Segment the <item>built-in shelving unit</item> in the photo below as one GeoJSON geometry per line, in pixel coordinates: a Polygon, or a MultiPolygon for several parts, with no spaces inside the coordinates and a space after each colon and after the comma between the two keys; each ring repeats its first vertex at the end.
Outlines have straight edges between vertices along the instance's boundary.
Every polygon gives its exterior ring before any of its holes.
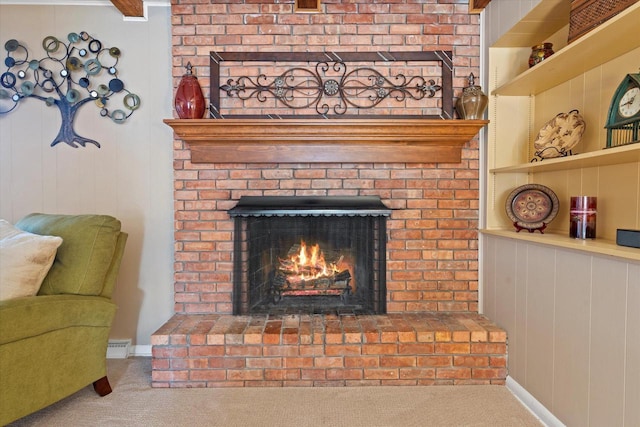
{"type": "Polygon", "coordinates": [[[483,234],[532,242],[555,247],[611,256],[627,260],[640,261],[640,249],[618,246],[614,241],[616,228],[640,228],[640,143],[605,149],[604,131],[592,130],[586,141],[577,147],[586,151],[570,156],[531,162],[533,142],[541,123],[556,115],[560,105],[588,110],[587,126],[592,126],[606,116],[610,96],[626,73],[637,72],[637,55],[631,53],[640,47],[640,2],[636,3],[575,41],[557,50],[554,55],[514,76],[508,72],[513,65],[522,62],[523,49],[548,40],[550,28],[556,31],[557,38],[568,25],[569,13],[568,2],[563,0],[541,0],[511,31],[501,37],[491,49],[489,61],[492,74],[503,78],[494,78],[489,86],[490,102],[487,192],[487,224],[483,234]],[[505,212],[505,198],[512,189],[527,183],[544,184],[556,190],[560,199],[560,214],[544,233],[516,232],[505,212]],[[607,205],[606,218],[598,219],[598,237],[594,240],[575,240],[568,236],[568,197],[581,191],[596,195],[607,205]],[[576,80],[582,83],[572,84],[569,90],[563,83],[576,80]],[[549,21],[549,29],[542,25],[549,21]]]}
{"type": "Polygon", "coordinates": [[[640,295],[640,249],[616,245],[616,229],[640,229],[640,143],[605,149],[607,136],[605,127],[611,100],[620,82],[640,67],[640,0],[603,24],[568,44],[570,6],[629,4],[604,0],[492,0],[484,15],[488,47],[484,85],[489,97],[485,177],[480,237],[479,281],[480,311],[507,330],[509,379],[527,399],[530,406],[547,425],[640,425],[640,384],[637,367],[640,360],[640,312],[637,308],[640,295]],[[547,185],[559,198],[559,212],[543,232],[516,231],[505,209],[512,190],[527,184],[547,185]],[[530,162],[538,148],[534,145],[540,129],[555,116],[578,109],[587,124],[581,141],[572,149],[573,155],[530,162]],[[569,237],[571,196],[598,196],[596,238],[584,240],[569,237]],[[527,65],[532,46],[547,42],[553,43],[555,54],[529,69],[527,65]]]}

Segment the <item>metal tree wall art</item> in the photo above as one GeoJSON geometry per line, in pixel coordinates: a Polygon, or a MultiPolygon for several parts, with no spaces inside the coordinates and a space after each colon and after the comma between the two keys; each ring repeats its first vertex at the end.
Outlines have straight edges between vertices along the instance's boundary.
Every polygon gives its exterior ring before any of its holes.
{"type": "Polygon", "coordinates": [[[98,40],[84,32],[68,34],[66,43],[53,36],[48,36],[43,39],[42,46],[47,55],[41,59],[29,59],[28,49],[13,38],[4,44],[7,54],[4,62],[7,69],[0,77],[0,115],[13,111],[21,101],[32,98],[43,102],[50,107],[58,107],[62,120],[60,130],[50,146],[63,142],[73,147],[84,146],[88,143],[101,147],[97,141],[78,135],[74,129],[74,120],[80,108],[89,103],[93,103],[99,108],[101,117],[108,117],[116,123],[124,123],[140,105],[140,97],[125,89],[123,81],[118,78],[117,64],[121,54],[120,48],[115,47],[107,48],[98,40]],[[114,103],[116,97],[121,99],[122,107],[111,110],[107,107],[114,103]]]}

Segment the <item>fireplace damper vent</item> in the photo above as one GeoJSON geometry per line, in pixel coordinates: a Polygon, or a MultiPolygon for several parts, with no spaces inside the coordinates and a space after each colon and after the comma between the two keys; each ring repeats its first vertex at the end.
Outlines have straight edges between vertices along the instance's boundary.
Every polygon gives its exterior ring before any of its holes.
{"type": "Polygon", "coordinates": [[[270,197],[245,196],[228,212],[234,219],[234,265],[233,314],[367,313],[377,314],[386,313],[386,219],[392,212],[376,196],[346,197],[329,196],[319,197],[296,197],[292,196],[270,197]]]}

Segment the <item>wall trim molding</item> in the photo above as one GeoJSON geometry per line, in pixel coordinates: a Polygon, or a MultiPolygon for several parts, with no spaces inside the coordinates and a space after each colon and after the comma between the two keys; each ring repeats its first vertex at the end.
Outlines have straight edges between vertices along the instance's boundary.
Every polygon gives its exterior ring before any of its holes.
{"type": "MultiPolygon", "coordinates": [[[[120,359],[132,357],[152,357],[152,345],[129,345],[126,353],[120,352],[107,351],[106,359],[120,359]]],[[[122,340],[109,340],[110,342],[115,341],[124,341],[122,340]]],[[[130,343],[132,340],[125,340],[130,343]]]]}
{"type": "MultiPolygon", "coordinates": [[[[114,6],[109,0],[0,0],[0,5],[48,5],[55,6],[53,5],[66,6],[70,5],[75,6],[114,6]]],[[[144,7],[171,7],[170,0],[144,0],[144,7]]]]}
{"type": "Polygon", "coordinates": [[[549,427],[567,427],[562,422],[541,403],[522,386],[510,376],[507,376],[505,385],[526,408],[531,412],[545,425],[549,427]]]}
{"type": "Polygon", "coordinates": [[[132,357],[151,357],[152,355],[152,346],[150,345],[132,345],[130,351],[129,356],[132,357]]]}

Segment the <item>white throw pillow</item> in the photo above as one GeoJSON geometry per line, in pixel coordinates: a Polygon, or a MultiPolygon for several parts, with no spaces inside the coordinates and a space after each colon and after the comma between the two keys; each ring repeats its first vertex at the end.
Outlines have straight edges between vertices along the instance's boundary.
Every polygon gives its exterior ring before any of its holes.
{"type": "Polygon", "coordinates": [[[58,248],[62,242],[62,238],[55,236],[43,236],[26,232],[16,228],[5,220],[0,220],[0,301],[26,296],[32,296],[37,294],[44,279],[52,265],[58,248]]]}

